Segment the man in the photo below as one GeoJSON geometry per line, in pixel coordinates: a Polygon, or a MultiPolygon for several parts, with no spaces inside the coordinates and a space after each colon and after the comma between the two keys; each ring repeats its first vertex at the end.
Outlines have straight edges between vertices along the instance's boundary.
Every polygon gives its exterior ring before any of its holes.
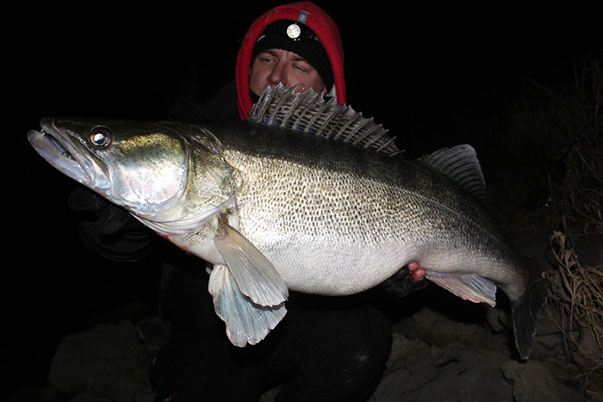
{"type": "Polygon", "coordinates": [[[201,103],[180,99],[174,105],[170,112],[170,118],[194,122],[217,121],[230,121],[238,118],[246,119],[254,103],[266,87],[281,84],[290,87],[296,84],[301,84],[298,92],[312,89],[317,92],[328,92],[329,96],[336,97],[339,103],[346,103],[345,84],[343,70],[343,48],[338,28],[332,19],[321,9],[309,2],[283,5],[270,10],[255,20],[245,35],[238,52],[235,73],[235,81],[229,83],[214,97],[201,103]]]}
{"type": "Polygon", "coordinates": [[[248,88],[254,95],[259,95],[268,85],[275,86],[280,82],[289,87],[298,84],[304,84],[298,91],[306,91],[312,87],[316,93],[328,92],[329,96],[337,98],[338,103],[346,103],[346,89],[344,77],[344,54],[342,41],[338,27],[328,14],[310,2],[304,2],[285,5],[270,10],[256,20],[250,27],[241,44],[237,59],[236,73],[237,95],[239,115],[242,119],[246,119],[254,101],[248,96],[248,88]],[[257,56],[276,55],[269,52],[277,52],[280,57],[264,59],[257,56]],[[298,58],[302,59],[306,62],[296,63],[298,58]],[[322,80],[322,85],[315,80],[322,80]]]}
{"type": "MultiPolygon", "coordinates": [[[[288,313],[284,320],[258,345],[241,349],[231,345],[225,335],[224,324],[216,317],[207,287],[208,278],[201,261],[178,252],[165,251],[166,267],[162,285],[161,305],[164,315],[173,325],[173,333],[169,343],[161,350],[152,369],[151,380],[157,391],[157,400],[186,401],[190,400],[233,401],[254,401],[268,387],[284,384],[276,399],[289,401],[320,400],[362,401],[368,399],[381,377],[391,344],[391,327],[389,321],[362,297],[333,298],[292,294],[287,305],[288,313]]],[[[313,4],[306,2],[279,6],[259,17],[250,27],[242,42],[238,55],[234,82],[227,85],[213,98],[203,103],[179,100],[170,111],[170,119],[197,123],[246,119],[255,100],[266,87],[281,84],[290,87],[298,84],[298,91],[313,90],[335,98],[340,103],[347,102],[343,69],[343,47],[337,26],[325,12],[313,4]]],[[[412,263],[410,271],[414,281],[421,281],[425,273],[412,263]]],[[[407,280],[401,280],[394,288],[404,294],[408,291],[407,280]]],[[[109,246],[120,248],[118,243],[109,246]]]]}

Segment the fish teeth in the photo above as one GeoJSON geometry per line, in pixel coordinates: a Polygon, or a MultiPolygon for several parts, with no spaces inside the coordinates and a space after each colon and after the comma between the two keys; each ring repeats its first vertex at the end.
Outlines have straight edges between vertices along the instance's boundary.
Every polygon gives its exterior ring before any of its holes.
{"type": "Polygon", "coordinates": [[[42,130],[41,132],[47,140],[50,143],[54,146],[56,150],[64,156],[70,159],[75,161],[75,160],[70,152],[63,146],[59,140],[51,134],[42,130]]]}
{"type": "Polygon", "coordinates": [[[47,133],[43,133],[45,137],[56,149],[58,151],[64,156],[70,159],[75,161],[75,160],[71,154],[53,135],[47,133]]]}

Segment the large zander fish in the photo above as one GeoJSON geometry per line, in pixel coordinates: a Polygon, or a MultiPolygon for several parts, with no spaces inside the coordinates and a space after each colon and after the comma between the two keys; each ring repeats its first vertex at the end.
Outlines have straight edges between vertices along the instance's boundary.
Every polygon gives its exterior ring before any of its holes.
{"type": "Polygon", "coordinates": [[[417,160],[404,160],[385,129],[348,107],[326,100],[311,91],[301,95],[281,86],[266,90],[254,108],[248,121],[200,126],[175,122],[98,121],[66,119],[42,119],[41,130],[28,132],[29,143],[55,168],[129,211],[144,224],[183,249],[212,264],[209,287],[217,314],[225,321],[227,335],[234,345],[243,346],[261,341],[285,315],[288,290],[323,295],[346,295],[362,292],[383,282],[413,260],[426,269],[428,279],[465,299],[494,305],[497,285],[506,293],[511,303],[516,343],[521,359],[529,356],[534,330],[534,319],[542,297],[530,284],[539,276],[523,266],[522,260],[482,205],[485,193],[484,179],[473,148],[467,145],[441,150],[417,160]]]}

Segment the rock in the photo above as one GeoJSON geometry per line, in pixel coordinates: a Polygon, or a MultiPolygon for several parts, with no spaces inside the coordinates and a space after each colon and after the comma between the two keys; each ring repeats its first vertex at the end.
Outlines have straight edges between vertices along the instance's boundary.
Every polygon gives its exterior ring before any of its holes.
{"type": "Polygon", "coordinates": [[[488,332],[485,328],[476,324],[468,324],[451,319],[429,308],[424,308],[412,316],[416,332],[419,337],[432,345],[441,346],[453,343],[458,343],[476,348],[485,346],[488,332]]]}
{"type": "Polygon", "coordinates": [[[515,401],[520,402],[558,402],[564,402],[581,401],[585,398],[581,392],[575,392],[564,384],[562,381],[555,379],[546,363],[535,361],[520,362],[514,361],[506,361],[502,367],[502,372],[505,378],[512,384],[515,401]]]}
{"type": "Polygon", "coordinates": [[[139,339],[132,323],[128,321],[122,321],[118,325],[106,324],[99,325],[88,331],[73,334],[65,337],[59,346],[52,360],[48,378],[48,382],[63,393],[80,399],[85,397],[77,394],[88,394],[93,395],[98,399],[121,400],[152,401],[153,397],[147,380],[148,370],[151,361],[139,339]]]}
{"type": "Polygon", "coordinates": [[[425,342],[421,340],[408,340],[402,335],[394,333],[393,338],[392,349],[383,378],[374,393],[371,401],[375,402],[390,401],[396,400],[395,397],[401,397],[398,400],[405,400],[402,396],[407,395],[420,388],[428,384],[437,377],[437,367],[432,363],[440,353],[439,348],[430,346],[425,342]]]}
{"type": "Polygon", "coordinates": [[[372,396],[371,402],[390,402],[406,400],[421,402],[441,400],[452,401],[483,400],[490,400],[504,402],[513,402],[512,386],[501,376],[500,367],[509,358],[502,353],[494,351],[466,349],[457,344],[441,348],[435,347],[428,347],[424,342],[410,352],[397,371],[386,375],[372,396]]]}
{"type": "Polygon", "coordinates": [[[507,313],[499,308],[486,305],[485,308],[486,314],[485,318],[488,325],[491,330],[495,333],[502,333],[509,328],[508,315],[507,313]]]}
{"type": "Polygon", "coordinates": [[[584,377],[585,382],[584,387],[590,391],[601,394],[603,391],[603,345],[595,339],[595,334],[588,329],[583,329],[581,335],[573,348],[572,358],[579,368],[579,374],[590,373],[584,377]]]}
{"type": "Polygon", "coordinates": [[[402,367],[407,360],[409,355],[413,353],[417,349],[429,350],[429,346],[424,341],[417,339],[411,340],[399,333],[395,332],[392,335],[392,343],[390,355],[386,364],[385,374],[396,371],[402,367]]]}

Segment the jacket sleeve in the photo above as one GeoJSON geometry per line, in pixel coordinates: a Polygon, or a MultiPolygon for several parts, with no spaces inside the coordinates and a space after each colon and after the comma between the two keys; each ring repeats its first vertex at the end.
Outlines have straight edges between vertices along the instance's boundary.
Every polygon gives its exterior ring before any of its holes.
{"type": "Polygon", "coordinates": [[[68,200],[70,208],[78,212],[80,220],[77,231],[86,247],[101,256],[110,260],[121,262],[132,261],[138,261],[152,251],[152,237],[149,229],[145,227],[125,210],[107,201],[86,188],[76,187],[71,193],[68,200]]]}

